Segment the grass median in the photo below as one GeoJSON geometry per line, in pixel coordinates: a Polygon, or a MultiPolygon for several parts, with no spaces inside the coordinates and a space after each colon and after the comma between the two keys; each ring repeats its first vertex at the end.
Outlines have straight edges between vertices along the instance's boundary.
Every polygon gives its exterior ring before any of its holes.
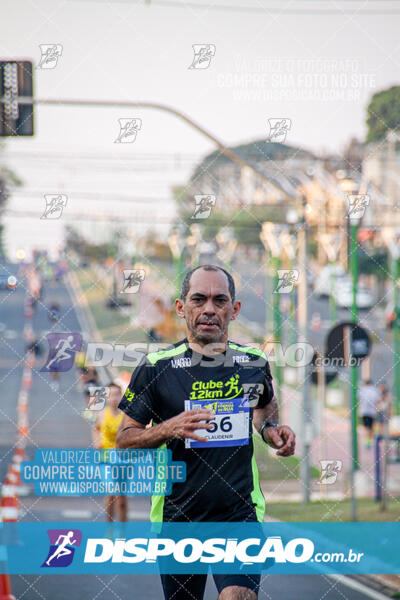
{"type": "MultiPolygon", "coordinates": [[[[269,448],[261,439],[258,435],[253,435],[255,456],[259,472],[260,480],[264,481],[277,480],[275,481],[295,480],[300,478],[300,459],[294,456],[286,457],[277,457],[274,451],[269,448]]],[[[311,478],[319,478],[320,474],[317,468],[311,466],[311,478]]]]}
{"type": "MultiPolygon", "coordinates": [[[[320,500],[311,502],[306,505],[300,503],[290,502],[268,503],[266,513],[270,517],[287,522],[346,522],[351,521],[351,503],[349,498],[344,500],[320,500]]],[[[358,514],[358,521],[362,521],[371,522],[375,521],[384,522],[398,522],[400,518],[400,497],[388,498],[387,509],[384,511],[381,510],[381,505],[372,498],[361,498],[357,500],[358,514]]]]}

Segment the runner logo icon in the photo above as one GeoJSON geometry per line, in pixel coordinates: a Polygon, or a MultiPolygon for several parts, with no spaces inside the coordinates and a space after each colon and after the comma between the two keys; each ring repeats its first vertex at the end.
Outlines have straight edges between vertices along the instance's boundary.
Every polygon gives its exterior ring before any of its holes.
{"type": "Polygon", "coordinates": [[[65,372],[72,368],[75,357],[75,353],[81,349],[82,345],[82,336],[78,333],[72,334],[68,332],[66,333],[51,333],[46,335],[50,346],[48,357],[45,365],[41,368],[41,372],[50,372],[54,371],[61,372],[65,372]]]}
{"type": "Polygon", "coordinates": [[[75,548],[80,546],[82,538],[82,534],[80,530],[56,529],[51,530],[47,530],[50,542],[50,546],[48,554],[44,562],[41,566],[44,567],[66,567],[71,564],[74,556],[75,548]]]}

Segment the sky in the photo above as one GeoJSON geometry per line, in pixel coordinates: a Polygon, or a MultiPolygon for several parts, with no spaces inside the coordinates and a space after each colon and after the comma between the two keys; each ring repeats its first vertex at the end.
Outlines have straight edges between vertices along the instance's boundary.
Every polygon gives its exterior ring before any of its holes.
{"type": "MultiPolygon", "coordinates": [[[[168,104],[186,113],[227,143],[232,144],[266,135],[268,118],[285,117],[292,119],[291,142],[316,150],[323,148],[338,150],[352,135],[365,136],[365,109],[371,93],[399,82],[399,59],[398,16],[368,14],[366,10],[389,9],[397,4],[380,0],[373,2],[322,0],[275,2],[246,2],[231,0],[230,6],[266,6],[264,13],[195,9],[178,2],[178,6],[127,2],[80,0],[21,1],[1,2],[3,23],[0,47],[2,56],[31,58],[36,64],[40,57],[39,44],[54,43],[64,46],[57,68],[36,71],[36,97],[132,100],[141,100],[168,104]],[[189,69],[193,55],[192,44],[214,43],[216,51],[208,69],[189,69]],[[336,14],[315,14],[316,9],[337,9],[336,14]],[[269,12],[273,6],[280,6],[281,12],[269,12]],[[354,6],[354,14],[341,12],[354,6]]],[[[38,111],[37,142],[78,146],[102,146],[112,143],[115,132],[115,120],[126,113],[120,109],[66,109],[43,107],[38,111]]],[[[171,116],[152,111],[133,110],[143,121],[143,129],[135,149],[187,151],[207,150],[211,145],[171,116]]]]}
{"type": "MultiPolygon", "coordinates": [[[[366,110],[371,95],[377,91],[399,83],[400,61],[398,30],[399,8],[397,3],[384,0],[289,0],[280,2],[261,0],[215,0],[208,9],[206,0],[194,0],[190,3],[161,0],[157,2],[74,0],[16,0],[10,2],[0,1],[1,21],[0,57],[27,59],[39,64],[41,43],[62,45],[62,52],[54,69],[35,69],[35,98],[136,101],[164,104],[184,113],[228,145],[266,138],[269,133],[268,119],[287,118],[291,123],[286,142],[316,152],[339,152],[352,136],[364,139],[366,110]],[[194,44],[211,44],[215,52],[207,69],[191,69],[194,44]]],[[[81,187],[92,191],[120,189],[141,195],[165,198],[172,184],[184,183],[197,159],[214,149],[212,143],[179,119],[161,111],[134,108],[64,107],[37,106],[36,111],[35,138],[7,140],[5,159],[25,181],[25,194],[11,200],[13,208],[37,201],[42,205],[44,192],[66,190],[78,179],[81,187]],[[113,172],[113,162],[103,167],[102,177],[84,158],[89,154],[122,161],[133,159],[130,179],[113,172]],[[134,144],[115,144],[119,131],[119,119],[142,119],[134,144]],[[169,156],[178,156],[187,168],[167,169],[161,167],[169,156]],[[49,152],[59,156],[58,160],[40,160],[49,152]],[[147,173],[136,163],[148,157],[147,173]],[[75,160],[73,169],[68,168],[73,156],[75,160]]]]}

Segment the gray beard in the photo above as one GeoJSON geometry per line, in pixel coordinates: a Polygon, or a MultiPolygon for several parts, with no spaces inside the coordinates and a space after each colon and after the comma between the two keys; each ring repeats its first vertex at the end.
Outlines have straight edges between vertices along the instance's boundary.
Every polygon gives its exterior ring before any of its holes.
{"type": "Polygon", "coordinates": [[[211,338],[198,333],[197,332],[192,330],[192,333],[195,339],[200,342],[205,343],[213,343],[221,341],[221,340],[223,336],[223,333],[220,329],[216,337],[211,338]]]}

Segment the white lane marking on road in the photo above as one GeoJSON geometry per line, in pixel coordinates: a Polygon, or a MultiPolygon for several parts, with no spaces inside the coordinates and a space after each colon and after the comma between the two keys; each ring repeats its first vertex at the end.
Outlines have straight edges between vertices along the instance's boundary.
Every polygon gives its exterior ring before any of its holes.
{"type": "Polygon", "coordinates": [[[371,598],[374,600],[388,600],[390,597],[370,588],[356,580],[347,577],[343,575],[329,574],[326,576],[337,581],[337,582],[363,594],[367,597],[371,598]]]}
{"type": "Polygon", "coordinates": [[[71,518],[71,519],[75,518],[90,519],[93,515],[92,511],[88,510],[71,509],[67,509],[63,511],[61,511],[61,515],[66,518],[71,518]]]}
{"type": "Polygon", "coordinates": [[[4,338],[9,339],[14,339],[18,337],[18,332],[14,330],[10,329],[5,331],[4,332],[4,338]]]}

